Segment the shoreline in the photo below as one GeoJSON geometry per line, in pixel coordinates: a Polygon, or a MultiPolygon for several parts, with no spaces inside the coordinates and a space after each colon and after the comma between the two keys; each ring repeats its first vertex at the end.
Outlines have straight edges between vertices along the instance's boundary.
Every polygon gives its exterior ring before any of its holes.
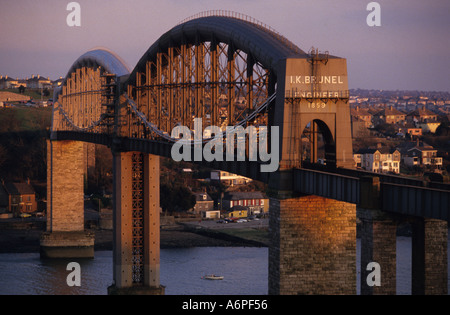
{"type": "MultiPolygon", "coordinates": [[[[176,224],[162,227],[160,233],[160,249],[182,248],[197,247],[268,247],[263,242],[259,242],[234,235],[230,235],[226,233],[216,230],[213,231],[205,228],[196,228],[195,225],[185,224],[176,224]]],[[[45,229],[43,224],[38,222],[24,221],[22,222],[15,222],[12,224],[5,222],[0,223],[0,254],[13,253],[40,253],[40,238],[45,229]]],[[[102,229],[91,229],[95,234],[94,251],[98,251],[113,250],[113,231],[102,229]]]]}

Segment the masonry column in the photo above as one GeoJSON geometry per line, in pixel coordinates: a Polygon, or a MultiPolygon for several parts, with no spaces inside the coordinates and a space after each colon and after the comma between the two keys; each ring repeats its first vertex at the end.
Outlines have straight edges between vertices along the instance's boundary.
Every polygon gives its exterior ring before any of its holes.
{"type": "Polygon", "coordinates": [[[160,170],[159,157],[135,152],[115,152],[114,157],[114,222],[113,285],[108,288],[108,293],[112,295],[119,294],[144,294],[159,295],[164,294],[164,287],[160,285],[160,231],[160,213],[159,198],[160,184],[159,180],[160,170]]]}
{"type": "Polygon", "coordinates": [[[378,177],[366,177],[360,179],[361,189],[361,199],[357,210],[358,216],[361,222],[361,276],[360,280],[361,290],[361,295],[396,295],[396,236],[397,224],[393,216],[380,210],[380,182],[378,177]],[[378,263],[380,270],[380,285],[373,283],[373,276],[372,272],[376,270],[372,268],[368,268],[369,263],[378,263]],[[368,282],[368,277],[372,280],[368,282]]]}
{"type": "Polygon", "coordinates": [[[84,160],[83,143],[75,141],[60,141],[48,140],[47,145],[47,225],[46,231],[42,234],[40,242],[40,250],[42,258],[94,258],[94,234],[84,231],[84,160]]]}
{"type": "Polygon", "coordinates": [[[269,294],[275,295],[320,294],[356,294],[356,205],[316,196],[303,196],[303,197],[279,199],[271,198],[269,227],[271,243],[269,249],[269,294]]]}
{"type": "Polygon", "coordinates": [[[413,233],[412,240],[412,295],[448,295],[448,260],[447,253],[448,231],[448,225],[446,221],[424,218],[415,218],[412,224],[413,233]]]}

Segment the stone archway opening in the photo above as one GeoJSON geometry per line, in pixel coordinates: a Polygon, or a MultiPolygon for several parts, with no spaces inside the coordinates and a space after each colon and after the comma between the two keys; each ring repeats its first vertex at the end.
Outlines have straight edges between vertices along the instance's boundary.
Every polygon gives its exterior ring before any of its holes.
{"type": "Polygon", "coordinates": [[[320,164],[330,166],[336,166],[336,145],[331,132],[327,125],[322,120],[314,119],[308,123],[303,131],[301,138],[301,153],[302,163],[320,164]]]}

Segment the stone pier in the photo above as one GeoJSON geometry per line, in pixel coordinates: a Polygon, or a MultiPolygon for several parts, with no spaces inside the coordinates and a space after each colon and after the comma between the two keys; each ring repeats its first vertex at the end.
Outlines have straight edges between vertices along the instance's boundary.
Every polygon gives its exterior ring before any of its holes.
{"type": "Polygon", "coordinates": [[[448,290],[447,282],[448,280],[448,258],[447,254],[448,232],[448,225],[447,221],[424,218],[415,218],[412,223],[412,228],[413,232],[412,239],[412,295],[448,295],[448,290]]]}
{"type": "Polygon", "coordinates": [[[269,224],[271,243],[269,249],[269,295],[325,294],[356,294],[356,205],[316,196],[304,196],[295,198],[279,199],[270,198],[270,220],[269,224]]]}
{"type": "Polygon", "coordinates": [[[379,210],[381,206],[380,199],[380,181],[378,177],[365,177],[360,180],[361,187],[360,196],[360,204],[358,205],[357,214],[361,222],[361,256],[360,265],[361,275],[360,279],[361,291],[361,295],[396,295],[396,239],[397,221],[391,214],[379,210]],[[368,265],[373,262],[378,263],[380,267],[380,285],[369,286],[367,278],[372,271],[372,269],[367,270],[368,265]]]}
{"type": "Polygon", "coordinates": [[[84,157],[83,143],[75,141],[63,141],[49,140],[47,143],[47,159],[48,163],[47,170],[47,227],[41,238],[40,245],[41,258],[94,258],[94,235],[84,230],[84,157]]]}
{"type": "Polygon", "coordinates": [[[360,266],[361,270],[360,282],[361,288],[361,295],[396,295],[396,238],[397,224],[394,218],[385,212],[374,210],[358,208],[358,216],[361,222],[361,262],[360,266]],[[367,270],[368,265],[373,262],[379,263],[380,269],[380,286],[369,286],[367,280],[368,276],[372,271],[372,269],[367,270]]]}

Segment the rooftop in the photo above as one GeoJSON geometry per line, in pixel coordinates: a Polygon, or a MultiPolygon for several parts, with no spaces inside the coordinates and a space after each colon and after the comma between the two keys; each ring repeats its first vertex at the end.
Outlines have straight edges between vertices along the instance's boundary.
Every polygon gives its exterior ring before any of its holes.
{"type": "Polygon", "coordinates": [[[30,184],[26,183],[19,183],[5,182],[4,184],[4,188],[6,192],[10,195],[26,195],[35,194],[35,190],[34,189],[30,184]]]}
{"type": "Polygon", "coordinates": [[[258,191],[252,191],[250,192],[228,192],[225,197],[225,199],[230,200],[235,200],[254,199],[265,199],[265,197],[263,193],[258,191]]]}

